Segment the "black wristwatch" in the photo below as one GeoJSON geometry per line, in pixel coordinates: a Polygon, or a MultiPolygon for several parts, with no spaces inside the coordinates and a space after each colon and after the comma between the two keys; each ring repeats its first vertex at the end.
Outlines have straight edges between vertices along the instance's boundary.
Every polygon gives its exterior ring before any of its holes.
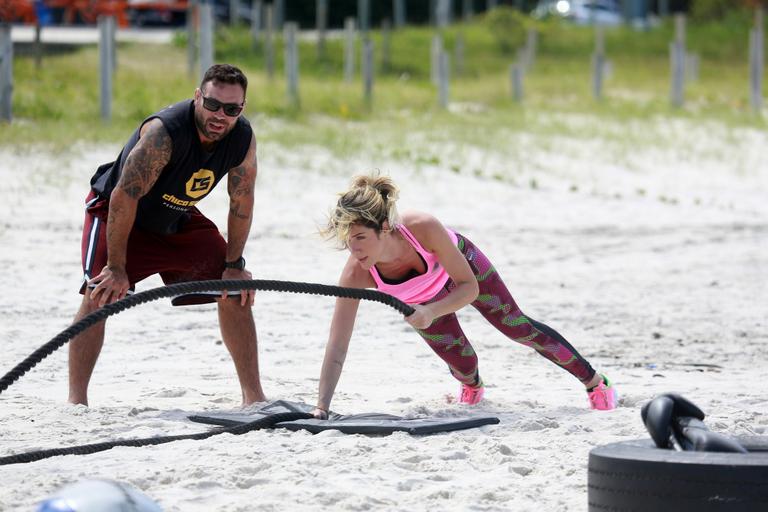
{"type": "Polygon", "coordinates": [[[245,259],[241,256],[236,260],[231,262],[225,261],[224,266],[225,268],[229,269],[244,270],[245,268],[246,263],[245,259]]]}

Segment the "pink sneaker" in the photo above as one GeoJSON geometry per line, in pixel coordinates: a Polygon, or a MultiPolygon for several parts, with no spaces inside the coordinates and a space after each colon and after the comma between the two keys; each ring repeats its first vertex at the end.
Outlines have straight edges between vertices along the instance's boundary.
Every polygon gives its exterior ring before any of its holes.
{"type": "Polygon", "coordinates": [[[610,410],[615,409],[617,405],[618,397],[616,390],[612,383],[605,375],[601,375],[602,379],[598,385],[587,392],[591,409],[600,410],[610,410]]]}
{"type": "Polygon", "coordinates": [[[478,386],[473,387],[466,384],[462,384],[459,394],[458,401],[460,404],[474,405],[478,403],[483,399],[484,393],[484,385],[481,380],[478,386]]]}

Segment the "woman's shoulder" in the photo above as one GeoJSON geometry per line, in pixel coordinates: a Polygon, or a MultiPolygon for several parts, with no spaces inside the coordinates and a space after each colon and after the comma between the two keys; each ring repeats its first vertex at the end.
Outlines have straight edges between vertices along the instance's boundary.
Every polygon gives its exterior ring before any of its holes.
{"type": "Polygon", "coordinates": [[[444,231],[442,223],[434,216],[426,212],[412,211],[401,213],[401,225],[405,226],[414,238],[426,249],[432,253],[435,234],[444,231]]]}
{"type": "Polygon", "coordinates": [[[421,211],[409,211],[401,213],[401,225],[403,225],[419,239],[419,235],[428,236],[433,230],[442,229],[442,224],[435,216],[429,213],[421,211]]]}
{"type": "Polygon", "coordinates": [[[410,231],[416,231],[433,229],[441,225],[440,221],[436,217],[429,213],[421,211],[410,210],[401,213],[400,224],[405,226],[410,231]]]}
{"type": "Polygon", "coordinates": [[[369,271],[363,269],[354,257],[355,256],[350,255],[341,273],[339,281],[339,285],[343,287],[360,288],[370,288],[375,287],[375,282],[369,271]]]}

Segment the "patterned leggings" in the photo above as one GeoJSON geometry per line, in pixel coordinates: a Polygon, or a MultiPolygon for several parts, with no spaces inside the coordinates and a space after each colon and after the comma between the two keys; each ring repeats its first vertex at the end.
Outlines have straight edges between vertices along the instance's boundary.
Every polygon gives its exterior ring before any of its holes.
{"type": "MultiPolygon", "coordinates": [[[[523,314],[515,302],[503,281],[486,256],[470,241],[458,234],[458,247],[471,267],[479,284],[479,296],[471,304],[498,330],[514,341],[533,348],[541,355],[564,369],[586,384],[594,377],[595,371],[585,359],[555,330],[523,314]]],[[[427,329],[416,329],[437,355],[446,362],[453,376],[462,383],[475,384],[478,379],[478,359],[474,350],[463,332],[455,314],[451,313],[437,318],[427,329]]],[[[456,285],[450,279],[444,289],[425,304],[437,301],[446,296],[456,285]]]]}

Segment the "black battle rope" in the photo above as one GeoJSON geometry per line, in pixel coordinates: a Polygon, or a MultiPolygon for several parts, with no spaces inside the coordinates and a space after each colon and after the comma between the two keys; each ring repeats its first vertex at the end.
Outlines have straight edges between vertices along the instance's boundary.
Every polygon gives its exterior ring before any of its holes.
{"type": "Polygon", "coordinates": [[[302,419],[309,419],[313,417],[311,414],[302,412],[289,412],[270,415],[248,423],[224,428],[218,428],[205,432],[193,434],[157,437],[141,439],[125,440],[118,440],[66,448],[49,449],[2,457],[0,457],[0,465],[6,465],[32,462],[56,456],[67,455],[85,455],[108,450],[114,447],[123,446],[137,447],[162,444],[182,440],[202,440],[220,434],[227,433],[239,435],[255,430],[270,428],[278,423],[302,419]]]}
{"type": "Polygon", "coordinates": [[[173,297],[190,293],[226,290],[230,292],[249,290],[274,291],[309,294],[368,300],[385,304],[408,316],[414,312],[413,308],[394,297],[379,291],[309,283],[272,280],[210,280],[179,283],[152,289],[131,295],[113,303],[106,305],[83,318],[59,334],[34,352],[0,379],[0,394],[14,382],[45,358],[76,336],[92,326],[108,317],[140,304],[167,297],[173,297]]]}

